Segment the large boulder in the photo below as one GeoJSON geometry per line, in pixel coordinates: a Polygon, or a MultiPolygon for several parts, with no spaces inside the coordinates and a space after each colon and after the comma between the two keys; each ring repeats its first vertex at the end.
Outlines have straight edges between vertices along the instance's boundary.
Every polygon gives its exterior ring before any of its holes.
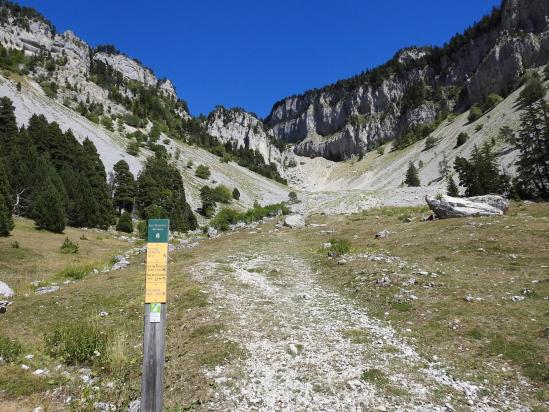
{"type": "Polygon", "coordinates": [[[434,212],[437,217],[441,219],[462,217],[483,216],[495,216],[504,214],[507,210],[509,205],[509,201],[501,196],[493,195],[480,196],[467,198],[457,198],[444,195],[435,197],[427,196],[426,201],[430,209],[434,212]]]}
{"type": "Polygon", "coordinates": [[[303,228],[305,225],[305,220],[303,216],[298,214],[293,214],[295,215],[290,215],[286,217],[284,221],[284,225],[291,228],[303,228]]]}
{"type": "Polygon", "coordinates": [[[14,291],[5,283],[1,281],[0,282],[0,296],[2,296],[8,298],[13,297],[14,295],[14,291]]]}

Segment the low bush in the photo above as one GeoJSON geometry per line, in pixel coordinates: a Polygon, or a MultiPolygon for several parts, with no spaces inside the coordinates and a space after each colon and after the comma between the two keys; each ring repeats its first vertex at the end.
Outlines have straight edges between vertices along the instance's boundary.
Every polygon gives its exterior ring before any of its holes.
{"type": "Polygon", "coordinates": [[[58,326],[50,333],[45,338],[45,344],[48,354],[63,361],[67,365],[91,364],[96,361],[101,359],[105,354],[108,342],[107,335],[100,330],[96,325],[79,322],[68,325],[58,326]]]}
{"type": "Polygon", "coordinates": [[[67,254],[75,254],[79,252],[79,247],[77,243],[73,242],[67,237],[60,248],[61,252],[67,254]]]}
{"type": "Polygon", "coordinates": [[[59,272],[59,277],[67,279],[75,280],[79,280],[83,278],[89,274],[93,270],[93,266],[85,265],[83,266],[76,266],[68,267],[59,272]]]}
{"type": "Polygon", "coordinates": [[[471,123],[479,119],[483,114],[482,109],[476,104],[471,107],[470,112],[468,116],[468,121],[471,123]]]}
{"type": "Polygon", "coordinates": [[[329,240],[330,246],[328,250],[328,254],[332,256],[340,256],[344,255],[350,251],[351,249],[351,243],[349,240],[345,239],[336,239],[334,238],[329,240]]]}
{"type": "Polygon", "coordinates": [[[195,173],[196,176],[202,179],[207,179],[210,177],[211,173],[209,167],[201,164],[196,168],[195,173]]]}
{"type": "Polygon", "coordinates": [[[228,208],[222,208],[210,223],[210,226],[218,230],[224,231],[228,230],[230,225],[239,222],[244,222],[249,223],[263,219],[264,217],[277,215],[279,212],[283,214],[289,214],[290,210],[286,205],[281,203],[279,204],[275,204],[263,206],[257,204],[252,208],[245,212],[241,212],[228,208]]]}
{"type": "Polygon", "coordinates": [[[469,135],[467,133],[463,132],[462,132],[458,135],[457,140],[456,147],[458,147],[462,145],[469,139],[469,135]]]}
{"type": "Polygon", "coordinates": [[[22,348],[20,344],[16,341],[7,337],[0,335],[0,357],[6,362],[11,362],[15,361],[22,352],[22,348]]]}

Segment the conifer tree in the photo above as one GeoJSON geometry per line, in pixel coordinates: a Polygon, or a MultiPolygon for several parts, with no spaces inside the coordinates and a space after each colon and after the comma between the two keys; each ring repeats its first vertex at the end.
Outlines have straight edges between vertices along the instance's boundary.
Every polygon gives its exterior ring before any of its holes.
{"type": "Polygon", "coordinates": [[[544,98],[546,89],[539,79],[535,78],[529,81],[521,93],[519,98],[525,110],[521,116],[521,125],[519,135],[514,141],[514,145],[520,152],[517,162],[517,176],[515,182],[516,191],[522,197],[533,197],[545,199],[549,199],[549,106],[544,98]]]}
{"type": "Polygon", "coordinates": [[[3,195],[0,192],[0,237],[8,237],[12,229],[12,222],[11,213],[7,206],[7,203],[3,195]]]}
{"type": "Polygon", "coordinates": [[[465,192],[466,196],[478,196],[487,194],[502,193],[506,192],[508,188],[508,178],[504,174],[500,174],[497,159],[497,155],[493,152],[491,143],[487,142],[479,148],[476,144],[473,148],[470,159],[466,159],[461,157],[456,157],[454,164],[454,168],[458,173],[460,185],[466,188],[465,192]]]}
{"type": "Polygon", "coordinates": [[[123,160],[121,160],[114,165],[113,190],[113,200],[116,208],[119,214],[124,210],[129,212],[133,211],[134,202],[136,194],[136,184],[135,179],[129,168],[129,165],[123,160]]]}
{"type": "Polygon", "coordinates": [[[127,233],[133,233],[133,227],[132,216],[130,212],[124,211],[121,215],[118,221],[116,228],[117,231],[119,231],[127,233]]]}
{"type": "Polygon", "coordinates": [[[409,162],[409,165],[404,182],[407,186],[412,187],[417,187],[421,186],[419,176],[417,169],[413,163],[414,162],[409,162]]]}
{"type": "Polygon", "coordinates": [[[12,214],[12,210],[13,206],[11,201],[10,190],[8,179],[2,158],[0,158],[0,236],[8,236],[10,232],[14,228],[14,224],[12,214]]]}
{"type": "Polygon", "coordinates": [[[34,220],[37,228],[57,233],[61,233],[65,228],[65,213],[63,204],[55,187],[51,183],[44,186],[42,190],[36,196],[33,207],[34,220]]]}
{"type": "Polygon", "coordinates": [[[447,186],[447,195],[450,196],[455,197],[459,197],[459,189],[452,175],[448,177],[447,186]]]}
{"type": "Polygon", "coordinates": [[[186,201],[182,178],[179,172],[174,166],[169,164],[164,158],[153,157],[148,160],[137,181],[138,185],[135,205],[141,219],[160,218],[170,218],[170,229],[176,231],[186,231],[196,229],[196,219],[190,207],[186,201]]]}

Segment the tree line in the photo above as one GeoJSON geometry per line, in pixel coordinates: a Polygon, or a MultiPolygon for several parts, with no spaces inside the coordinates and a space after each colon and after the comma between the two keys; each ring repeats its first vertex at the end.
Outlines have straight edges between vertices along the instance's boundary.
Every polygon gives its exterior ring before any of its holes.
{"type": "Polygon", "coordinates": [[[18,128],[12,102],[9,98],[3,96],[0,100],[0,235],[7,236],[13,228],[13,214],[34,220],[36,228],[61,233],[66,226],[83,227],[106,229],[117,222],[117,217],[125,212],[130,214],[135,210],[140,219],[159,218],[171,218],[171,230],[184,231],[196,229],[196,219],[186,201],[182,179],[177,169],[162,158],[150,158],[136,180],[123,159],[116,164],[112,177],[108,181],[104,166],[94,144],[87,138],[80,144],[70,129],[64,133],[56,122],[50,122],[42,115],[32,115],[26,127],[18,128]]]}

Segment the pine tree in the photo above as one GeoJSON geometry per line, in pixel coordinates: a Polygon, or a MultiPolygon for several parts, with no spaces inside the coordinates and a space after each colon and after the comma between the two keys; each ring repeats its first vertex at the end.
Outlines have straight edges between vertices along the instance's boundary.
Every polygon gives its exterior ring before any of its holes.
{"type": "Polygon", "coordinates": [[[8,237],[12,229],[12,224],[11,213],[7,206],[6,200],[0,192],[0,237],[8,237]]]}
{"type": "Polygon", "coordinates": [[[449,176],[447,182],[447,195],[450,196],[455,197],[459,197],[459,189],[453,177],[454,176],[449,176]]]}
{"type": "Polygon", "coordinates": [[[148,160],[137,180],[138,185],[135,205],[141,219],[148,219],[161,217],[170,219],[170,229],[176,231],[187,231],[196,229],[197,224],[196,219],[190,207],[186,201],[183,183],[180,173],[175,167],[162,158],[153,157],[148,160]],[[158,215],[159,211],[163,214],[158,215]]]}
{"type": "Polygon", "coordinates": [[[525,109],[521,117],[521,128],[518,136],[514,141],[514,145],[520,152],[517,162],[517,176],[515,182],[516,191],[522,197],[533,197],[545,199],[549,199],[549,106],[544,97],[546,91],[544,85],[536,78],[528,82],[519,97],[525,109]]]}
{"type": "Polygon", "coordinates": [[[123,160],[121,160],[114,165],[113,190],[113,200],[116,208],[119,214],[124,210],[129,212],[133,211],[134,202],[136,194],[136,184],[135,179],[129,168],[129,165],[123,160]]]}
{"type": "Polygon", "coordinates": [[[421,185],[418,172],[413,162],[410,162],[409,165],[404,182],[407,186],[412,187],[418,187],[421,185]]]}
{"type": "Polygon", "coordinates": [[[0,158],[0,236],[7,236],[14,227],[14,223],[12,215],[12,211],[13,205],[11,199],[10,191],[10,187],[7,174],[4,165],[3,160],[4,159],[0,158]]]}
{"type": "Polygon", "coordinates": [[[466,188],[465,196],[478,196],[487,194],[502,193],[506,192],[508,188],[508,179],[504,174],[500,174],[497,159],[497,154],[493,152],[491,144],[488,142],[479,148],[476,144],[473,148],[470,159],[466,159],[461,157],[456,157],[454,164],[454,168],[458,173],[460,185],[466,188]]]}
{"type": "Polygon", "coordinates": [[[116,228],[117,231],[119,231],[127,233],[133,233],[133,226],[132,217],[131,213],[130,213],[126,211],[121,214],[121,215],[118,221],[116,228]]]}
{"type": "Polygon", "coordinates": [[[33,206],[34,221],[37,228],[57,233],[61,233],[65,228],[65,213],[63,204],[55,187],[51,184],[47,184],[36,196],[33,206]]]}

